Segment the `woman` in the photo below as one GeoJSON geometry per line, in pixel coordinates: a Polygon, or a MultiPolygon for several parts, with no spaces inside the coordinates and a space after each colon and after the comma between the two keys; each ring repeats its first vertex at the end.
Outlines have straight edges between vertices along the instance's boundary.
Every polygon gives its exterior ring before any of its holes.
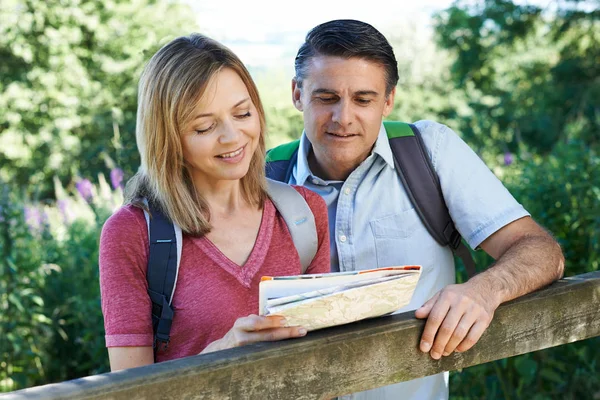
{"type": "MultiPolygon", "coordinates": [[[[140,171],[128,184],[127,203],[104,224],[100,244],[100,280],[107,346],[112,370],[136,367],[161,361],[233,347],[254,342],[304,336],[306,332],[302,327],[286,327],[282,317],[257,317],[259,280],[264,275],[295,275],[301,272],[300,261],[285,223],[267,195],[264,171],[265,141],[265,117],[256,87],[242,63],[228,48],[202,35],[196,34],[173,40],[154,55],[143,72],[139,85],[136,137],[141,159],[140,171]],[[150,298],[147,293],[148,230],[143,212],[145,199],[158,206],[183,232],[181,263],[172,304],[175,311],[168,349],[154,353],[150,298]]],[[[303,188],[295,187],[308,203],[315,217],[318,237],[318,250],[306,273],[329,272],[329,251],[326,204],[319,196],[303,188]]]]}

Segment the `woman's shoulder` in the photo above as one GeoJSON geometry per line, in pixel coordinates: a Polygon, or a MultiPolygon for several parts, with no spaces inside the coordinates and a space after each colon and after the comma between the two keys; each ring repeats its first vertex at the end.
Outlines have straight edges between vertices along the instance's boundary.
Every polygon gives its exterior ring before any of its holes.
{"type": "Polygon", "coordinates": [[[291,188],[292,187],[299,193],[307,200],[314,198],[315,196],[319,198],[321,197],[317,194],[306,188],[305,187],[293,184],[290,184],[291,188]]]}
{"type": "Polygon", "coordinates": [[[301,186],[295,185],[290,185],[299,193],[301,194],[308,204],[313,211],[313,213],[318,212],[322,212],[324,209],[326,214],[327,208],[326,204],[324,200],[321,196],[307,188],[301,186]]]}
{"type": "Polygon", "coordinates": [[[102,229],[104,235],[113,232],[119,232],[120,234],[127,233],[134,233],[132,232],[147,227],[143,210],[133,205],[124,205],[115,211],[105,222],[102,229]]]}
{"type": "MultiPolygon", "coordinates": [[[[148,230],[144,215],[143,210],[131,205],[125,205],[116,210],[107,220],[102,228],[100,239],[100,263],[105,266],[112,268],[112,264],[116,267],[122,265],[122,257],[126,258],[129,264],[134,263],[128,257],[144,256],[148,251],[149,247],[148,238],[148,230]]],[[[139,265],[145,265],[145,259],[141,258],[137,261],[139,265]]]]}

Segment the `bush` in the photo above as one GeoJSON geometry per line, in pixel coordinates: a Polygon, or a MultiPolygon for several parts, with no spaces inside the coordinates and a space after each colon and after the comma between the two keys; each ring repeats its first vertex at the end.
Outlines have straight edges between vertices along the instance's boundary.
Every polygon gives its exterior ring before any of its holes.
{"type": "Polygon", "coordinates": [[[82,179],[70,196],[58,183],[56,188],[57,202],[45,205],[26,201],[9,185],[5,184],[0,200],[0,254],[2,262],[0,273],[3,278],[0,282],[0,336],[4,339],[0,351],[0,391],[9,391],[42,384],[67,380],[108,371],[107,354],[105,348],[98,279],[98,244],[101,227],[105,220],[122,201],[122,192],[119,186],[112,191],[102,176],[97,187],[82,179]]]}
{"type": "MultiPolygon", "coordinates": [[[[566,260],[565,277],[598,270],[600,259],[600,179],[597,174],[600,169],[600,156],[581,142],[559,143],[548,157],[535,157],[519,166],[510,166],[505,176],[505,182],[513,194],[535,218],[537,222],[553,233],[563,248],[566,260]]],[[[563,399],[600,398],[600,336],[591,339],[472,367],[451,374],[451,397],[457,399],[490,398],[518,399],[522,398],[539,399],[559,398],[563,399]]],[[[484,262],[485,255],[478,252],[477,257],[478,261],[484,262]]]]}

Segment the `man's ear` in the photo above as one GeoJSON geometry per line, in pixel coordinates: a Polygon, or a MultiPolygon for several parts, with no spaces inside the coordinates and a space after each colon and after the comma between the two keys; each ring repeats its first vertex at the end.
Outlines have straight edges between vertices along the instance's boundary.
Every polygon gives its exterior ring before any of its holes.
{"type": "Polygon", "coordinates": [[[292,98],[295,108],[302,112],[303,111],[303,107],[301,99],[301,89],[295,77],[292,80],[292,98]]]}
{"type": "Polygon", "coordinates": [[[390,92],[388,96],[386,97],[383,112],[383,117],[387,117],[391,112],[393,108],[394,104],[395,95],[396,91],[396,87],[394,87],[390,92]]]}

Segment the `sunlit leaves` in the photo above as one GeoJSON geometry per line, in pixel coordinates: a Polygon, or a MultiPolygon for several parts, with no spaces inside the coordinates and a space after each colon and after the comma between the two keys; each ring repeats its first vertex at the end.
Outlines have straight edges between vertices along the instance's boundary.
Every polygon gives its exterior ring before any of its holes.
{"type": "Polygon", "coordinates": [[[142,68],[153,52],[171,38],[198,30],[192,15],[187,8],[167,0],[107,1],[76,0],[60,1],[31,0],[26,2],[6,0],[0,6],[0,113],[0,176],[29,188],[41,198],[52,197],[52,176],[58,175],[63,182],[69,182],[75,174],[93,175],[100,171],[108,172],[109,168],[101,154],[105,153],[122,166],[130,177],[139,164],[134,137],[137,81],[142,68]],[[117,128],[122,132],[117,144],[111,141],[117,128]],[[123,116],[115,121],[116,114],[123,116]]]}

